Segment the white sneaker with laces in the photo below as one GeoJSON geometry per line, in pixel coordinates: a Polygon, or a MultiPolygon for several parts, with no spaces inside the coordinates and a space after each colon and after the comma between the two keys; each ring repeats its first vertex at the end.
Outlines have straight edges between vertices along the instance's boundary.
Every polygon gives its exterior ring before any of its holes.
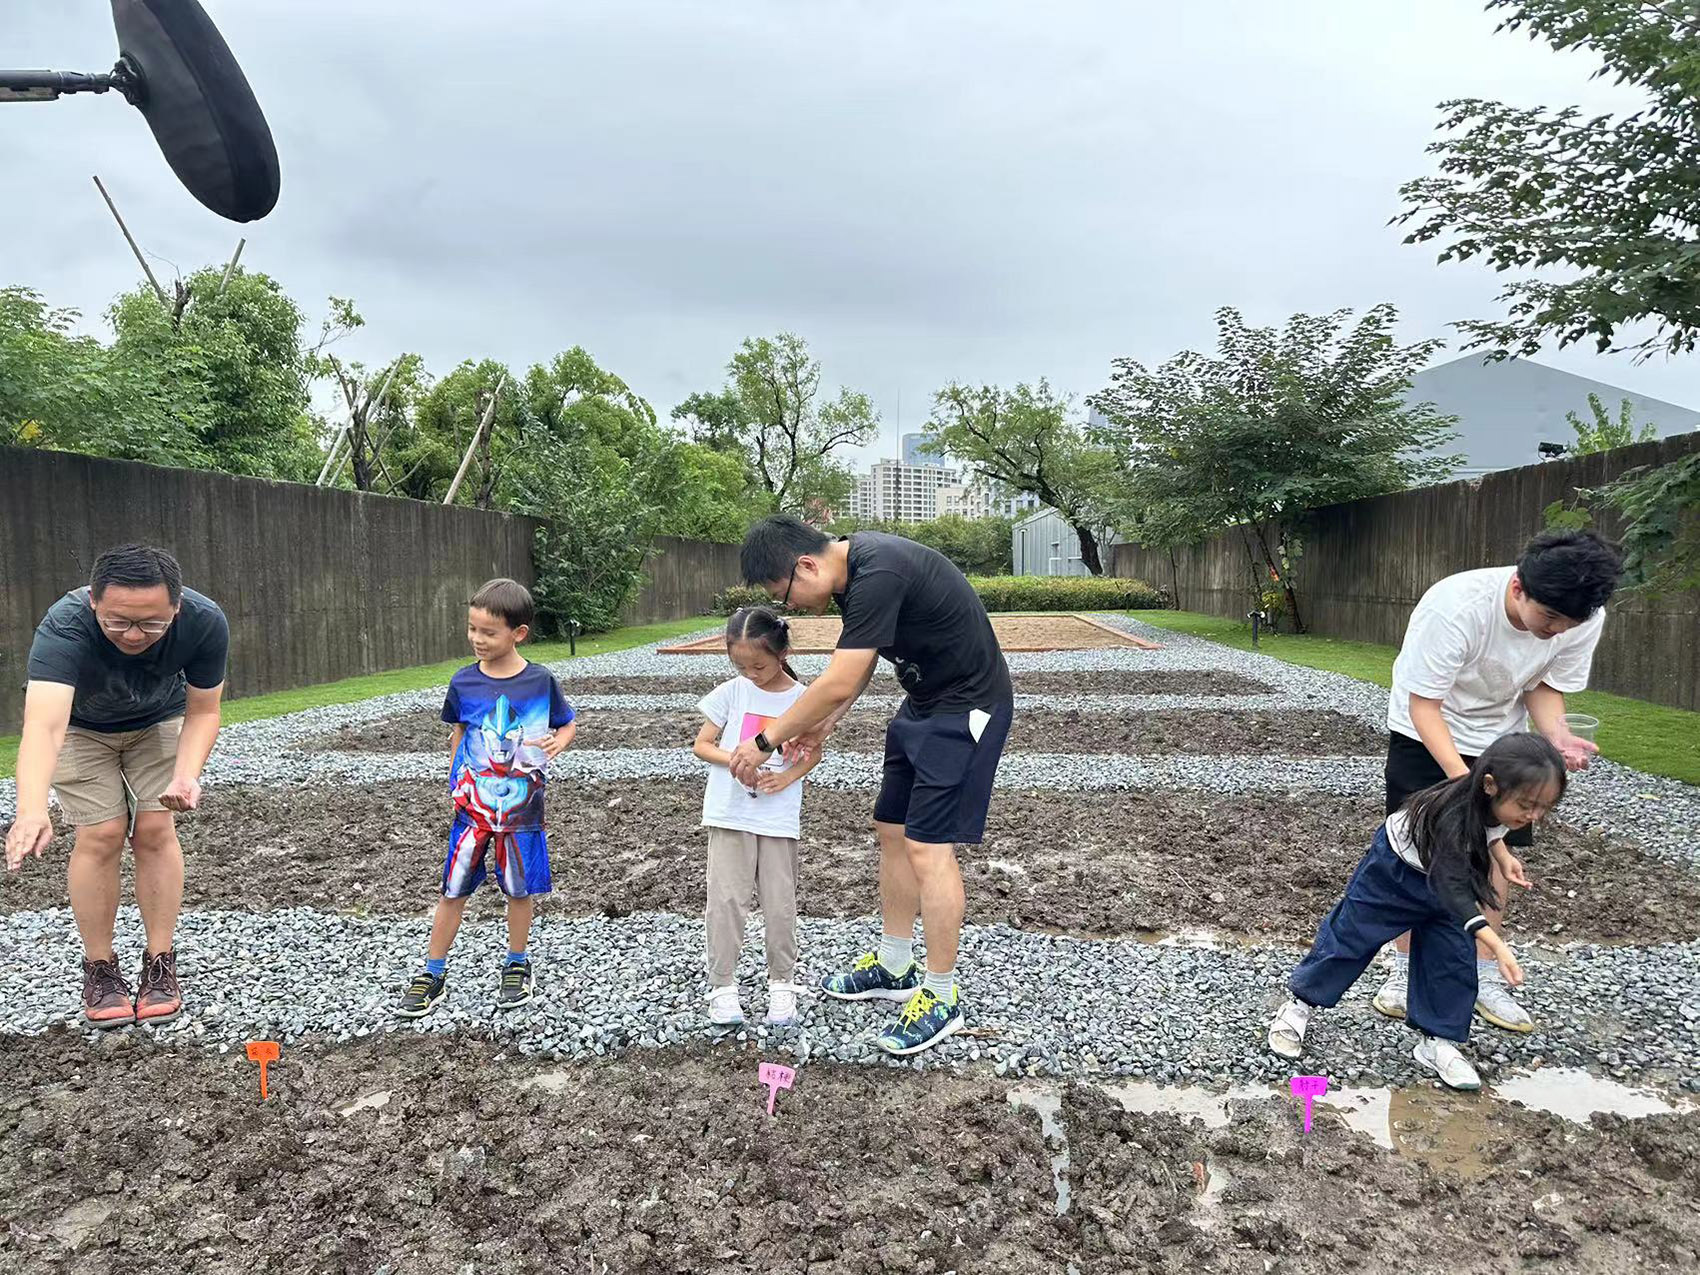
{"type": "Polygon", "coordinates": [[[788,983],[770,982],[768,986],[769,1004],[765,1019],[767,1023],[777,1025],[789,1024],[795,1021],[797,1016],[797,994],[799,990],[797,985],[788,983]]]}
{"type": "Polygon", "coordinates": [[[1426,1035],[1414,1048],[1413,1057],[1418,1064],[1436,1074],[1444,1085],[1454,1090],[1469,1091],[1479,1090],[1481,1086],[1479,1074],[1453,1043],[1426,1035]]]}
{"type": "Polygon", "coordinates": [[[1296,1059],[1302,1055],[1304,1036],[1308,1026],[1310,1006],[1293,998],[1288,1001],[1280,1010],[1268,1030],[1267,1041],[1270,1050],[1279,1056],[1288,1059],[1296,1059]]]}
{"type": "Polygon", "coordinates": [[[1405,1019],[1407,1014],[1408,980],[1408,964],[1396,961],[1383,985],[1378,991],[1372,1001],[1373,1008],[1385,1016],[1400,1020],[1405,1019]]]}
{"type": "Polygon", "coordinates": [[[736,985],[729,985],[713,989],[708,993],[710,1022],[716,1025],[725,1026],[741,1024],[745,1018],[736,985]]]}
{"type": "Polygon", "coordinates": [[[1475,1004],[1475,1012],[1491,1025],[1516,1033],[1531,1033],[1534,1029],[1533,1019],[1517,1001],[1495,964],[1490,971],[1482,968],[1478,972],[1478,994],[1475,1004]]]}

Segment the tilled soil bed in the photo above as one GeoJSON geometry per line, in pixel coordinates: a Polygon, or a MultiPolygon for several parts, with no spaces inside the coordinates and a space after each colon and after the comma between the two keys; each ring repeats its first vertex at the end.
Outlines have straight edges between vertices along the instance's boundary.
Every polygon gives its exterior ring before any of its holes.
{"type": "MultiPolygon", "coordinates": [[[[1355,718],[1332,711],[1178,710],[1096,713],[1067,710],[1051,712],[1024,709],[1017,713],[1007,746],[1007,751],[1146,755],[1179,754],[1378,755],[1386,750],[1386,735],[1355,718]]],[[[697,713],[588,709],[580,714],[575,750],[688,747],[705,720],[697,713]]],[[[450,730],[434,712],[423,710],[346,727],[297,747],[371,753],[442,751],[450,730]]],[[[840,751],[883,752],[889,709],[855,709],[835,730],[828,747],[840,751]]]]}
{"type": "Polygon", "coordinates": [[[1170,1115],[1131,1114],[1099,1090],[1073,1084],[1059,1095],[1068,1205],[1060,1214],[1051,1158],[1061,1147],[1001,1081],[901,1070],[805,1066],[768,1117],[751,1052],[734,1049],[632,1055],[577,1067],[506,1056],[490,1042],[399,1035],[341,1050],[292,1047],[270,1071],[271,1099],[259,1100],[255,1067],[236,1054],[165,1050],[133,1037],[98,1042],[61,1033],[0,1040],[0,1067],[31,1080],[0,1099],[0,1272],[73,1271],[81,1275],[246,1275],[250,1272],[822,1272],[1167,1272],[1423,1271],[1443,1243],[1446,1271],[1691,1271],[1700,1259],[1700,1112],[1631,1121],[1601,1116],[1592,1130],[1510,1107],[1494,1107],[1488,1176],[1468,1182],[1378,1147],[1323,1114],[1308,1135],[1290,1102],[1241,1103],[1231,1124],[1212,1131],[1170,1115]]]}
{"type": "MultiPolygon", "coordinates": [[[[1209,669],[1183,670],[1096,670],[1076,672],[1013,672],[1012,683],[1017,694],[1092,695],[1163,695],[1220,696],[1270,694],[1273,687],[1241,675],[1209,669]]],[[[565,677],[561,681],[568,697],[643,694],[703,694],[734,674],[726,662],[679,656],[680,668],[695,671],[675,676],[633,677],[565,677]]],[[[888,697],[900,695],[900,688],[892,677],[881,676],[872,682],[867,694],[888,697]]]]}
{"type": "MultiPolygon", "coordinates": [[[[1096,937],[1202,927],[1257,939],[1309,942],[1322,915],[1337,900],[1382,813],[1379,800],[1261,795],[1208,798],[1192,792],[1006,792],[995,796],[984,843],[961,854],[970,921],[1096,937]]],[[[365,788],[218,786],[209,790],[202,809],[181,822],[186,862],[186,906],[256,910],[297,906],[421,916],[432,906],[447,838],[449,803],[443,784],[392,781],[365,788]]],[[[554,890],[545,906],[573,915],[661,911],[693,916],[703,909],[705,846],[698,785],[654,781],[552,786],[547,800],[554,890]]],[[[1518,940],[1659,942],[1700,937],[1700,876],[1564,825],[1548,825],[1525,858],[1537,887],[1512,900],[1509,929],[1518,940]]],[[[806,793],[799,884],[799,909],[806,916],[864,916],[877,909],[877,854],[871,828],[871,793],[820,789],[806,793]]],[[[0,911],[64,905],[63,838],[45,860],[0,877],[0,911]]],[[[496,916],[502,904],[496,890],[482,890],[470,909],[477,916],[496,916]]]]}

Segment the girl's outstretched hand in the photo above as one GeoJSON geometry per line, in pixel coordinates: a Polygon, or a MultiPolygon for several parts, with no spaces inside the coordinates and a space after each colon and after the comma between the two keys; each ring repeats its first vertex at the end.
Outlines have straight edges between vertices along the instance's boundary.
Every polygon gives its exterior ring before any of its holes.
{"type": "Polygon", "coordinates": [[[1500,866],[1508,882],[1526,889],[1532,887],[1532,882],[1526,873],[1524,864],[1520,858],[1506,851],[1499,860],[1500,866]]]}
{"type": "Polygon", "coordinates": [[[1523,972],[1509,946],[1503,946],[1496,957],[1497,964],[1507,983],[1512,987],[1519,987],[1524,983],[1525,979],[1523,972]]]}

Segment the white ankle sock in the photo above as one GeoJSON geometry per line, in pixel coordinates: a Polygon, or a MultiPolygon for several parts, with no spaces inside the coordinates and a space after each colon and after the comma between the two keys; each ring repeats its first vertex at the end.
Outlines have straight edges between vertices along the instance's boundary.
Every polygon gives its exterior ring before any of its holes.
{"type": "Polygon", "coordinates": [[[943,973],[934,973],[929,969],[926,973],[923,983],[923,987],[939,999],[948,1001],[954,987],[954,970],[943,973]]]}
{"type": "Polygon", "coordinates": [[[1407,974],[1409,965],[1409,953],[1399,951],[1396,947],[1393,951],[1393,972],[1401,974],[1407,974]]]}
{"type": "Polygon", "coordinates": [[[878,955],[879,964],[890,974],[900,975],[907,971],[913,963],[913,938],[882,934],[878,955]]]}

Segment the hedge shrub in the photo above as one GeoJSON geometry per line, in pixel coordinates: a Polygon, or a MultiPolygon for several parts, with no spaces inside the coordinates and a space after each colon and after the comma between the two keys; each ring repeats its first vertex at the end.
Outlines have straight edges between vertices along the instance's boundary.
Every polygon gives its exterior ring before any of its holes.
{"type": "Polygon", "coordinates": [[[1090,577],[995,576],[969,578],[989,612],[1113,611],[1163,608],[1169,605],[1166,594],[1142,581],[1130,578],[1090,577]]]}
{"type": "MultiPolygon", "coordinates": [[[[1169,604],[1166,594],[1140,580],[1103,577],[969,576],[970,581],[989,612],[1023,612],[1111,611],[1166,608],[1169,604]]],[[[765,591],[755,586],[734,585],[715,597],[714,613],[728,616],[741,607],[756,605],[773,606],[765,591]]],[[[835,604],[827,613],[838,614],[835,604]]]]}

